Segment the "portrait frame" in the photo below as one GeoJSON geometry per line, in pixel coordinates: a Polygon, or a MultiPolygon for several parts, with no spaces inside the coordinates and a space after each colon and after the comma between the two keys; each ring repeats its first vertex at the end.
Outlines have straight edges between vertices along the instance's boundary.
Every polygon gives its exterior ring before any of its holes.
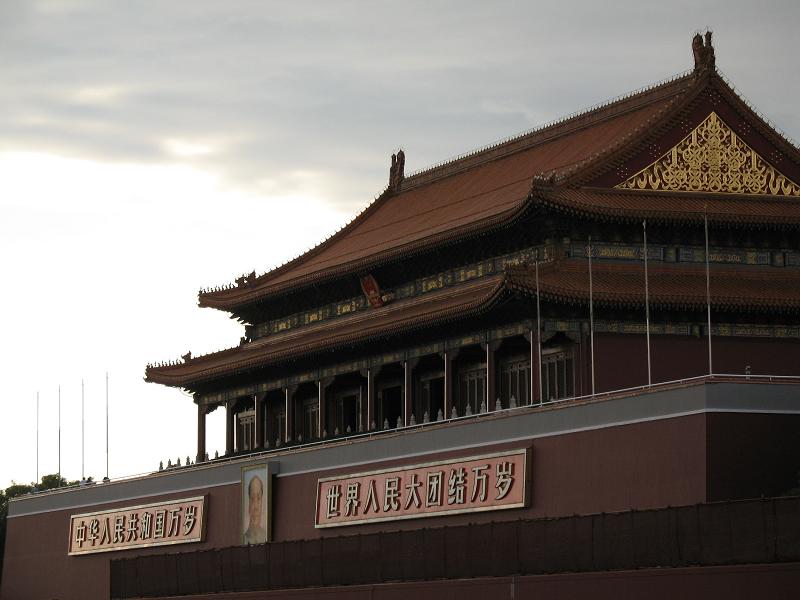
{"type": "Polygon", "coordinates": [[[242,545],[248,545],[266,543],[272,540],[271,522],[272,518],[272,484],[270,471],[266,462],[246,465],[241,467],[241,480],[240,515],[238,528],[239,540],[242,545]],[[251,532],[250,521],[251,483],[253,486],[253,495],[257,494],[257,484],[252,483],[255,478],[261,482],[261,518],[258,525],[251,532]]]}

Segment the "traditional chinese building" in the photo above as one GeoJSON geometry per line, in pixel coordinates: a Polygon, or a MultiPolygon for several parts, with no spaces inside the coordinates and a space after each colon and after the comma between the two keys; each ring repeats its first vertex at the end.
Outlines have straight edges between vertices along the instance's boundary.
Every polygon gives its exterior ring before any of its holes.
{"type": "Polygon", "coordinates": [[[198,409],[196,463],[142,478],[23,498],[11,504],[2,598],[120,598],[192,596],[197,598],[378,597],[418,596],[611,598],[635,594],[651,597],[784,597],[800,583],[800,322],[800,152],[746,103],[717,71],[710,33],[693,39],[694,68],[690,72],[564,120],[406,177],[402,150],[392,157],[388,188],[347,226],[312,250],[272,271],[240,277],[232,285],[200,291],[199,305],[226,311],[244,325],[238,347],[146,368],[147,380],[191,391],[198,409]],[[209,461],[205,445],[206,415],[218,408],[226,413],[226,454],[209,461]],[[34,576],[45,562],[52,576],[34,576]]]}

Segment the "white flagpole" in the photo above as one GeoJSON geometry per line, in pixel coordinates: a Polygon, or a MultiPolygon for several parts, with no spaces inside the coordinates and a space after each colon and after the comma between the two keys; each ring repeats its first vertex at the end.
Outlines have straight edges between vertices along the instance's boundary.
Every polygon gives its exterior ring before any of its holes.
{"type": "Polygon", "coordinates": [[[106,372],[106,390],[105,388],[106,394],[106,480],[110,479],[109,478],[109,404],[108,381],[108,372],[106,372]]]}
{"type": "Polygon", "coordinates": [[[542,374],[541,340],[540,300],[538,259],[535,263],[536,295],[537,325],[537,358],[538,380],[539,404],[543,405],[542,374]]]}
{"type": "Polygon", "coordinates": [[[61,387],[59,383],[58,390],[58,487],[62,486],[61,485],[61,387]]]}
{"type": "Polygon", "coordinates": [[[646,322],[647,361],[648,382],[648,386],[652,385],[651,372],[651,358],[650,335],[650,322],[649,299],[648,263],[647,237],[646,224],[646,219],[643,223],[644,259],[645,285],[646,322]]]}
{"type": "Polygon", "coordinates": [[[713,375],[711,336],[711,316],[710,293],[709,241],[707,213],[704,212],[705,247],[706,277],[706,289],[707,311],[707,327],[708,349],[708,361],[709,375],[713,375]]]}
{"type": "Polygon", "coordinates": [[[85,461],[85,423],[84,408],[85,404],[84,399],[84,381],[82,378],[81,383],[81,415],[82,419],[81,436],[81,482],[83,483],[85,480],[85,471],[84,467],[85,461]]]}
{"type": "Polygon", "coordinates": [[[594,338],[593,315],[593,290],[592,267],[592,240],[590,234],[588,239],[589,277],[589,301],[590,323],[590,351],[591,373],[591,391],[592,395],[595,395],[595,374],[594,351],[594,338]]]}
{"type": "Polygon", "coordinates": [[[39,399],[39,393],[37,390],[36,399],[36,475],[35,484],[38,488],[39,480],[39,418],[40,414],[39,399]]]}

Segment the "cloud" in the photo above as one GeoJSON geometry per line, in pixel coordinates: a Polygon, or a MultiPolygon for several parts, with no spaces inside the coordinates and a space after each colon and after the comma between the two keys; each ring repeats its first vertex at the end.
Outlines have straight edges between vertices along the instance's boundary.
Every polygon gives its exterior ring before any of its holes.
{"type": "Polygon", "coordinates": [[[263,175],[302,167],[331,174],[330,200],[352,206],[371,199],[383,187],[388,154],[401,144],[406,149],[411,170],[510,135],[670,75],[690,67],[689,37],[694,29],[716,21],[719,65],[736,70],[741,62],[749,69],[737,83],[757,100],[756,104],[798,138],[800,121],[789,100],[800,85],[788,78],[771,78],[768,89],[783,85],[782,93],[762,94],[764,64],[784,63],[784,73],[792,72],[791,53],[781,51],[789,41],[789,13],[799,13],[794,3],[782,3],[784,18],[765,18],[765,10],[748,5],[716,2],[682,13],[679,6],[645,5],[636,2],[532,4],[509,2],[496,5],[405,3],[402,10],[391,4],[301,3],[288,6],[248,2],[196,2],[188,3],[40,2],[27,10],[12,2],[16,26],[5,28],[0,45],[0,67],[7,92],[0,113],[0,149],[56,150],[63,155],[113,161],[157,162],[177,158],[232,179],[239,186],[256,185],[263,175]]]}
{"type": "MultiPolygon", "coordinates": [[[[76,380],[91,371],[93,395],[106,367],[112,370],[118,445],[111,469],[120,474],[157,466],[152,448],[122,458],[125,435],[152,430],[155,417],[190,426],[158,450],[162,457],[184,455],[193,448],[192,404],[177,392],[141,383],[142,366],[148,361],[235,344],[240,330],[221,313],[195,310],[197,288],[232,280],[238,273],[265,270],[325,237],[382,191],[387,184],[390,153],[404,147],[408,172],[490,143],[690,68],[690,37],[697,28],[714,26],[718,65],[761,111],[797,140],[800,136],[794,27],[800,19],[800,4],[792,0],[762,4],[716,0],[661,2],[387,2],[135,1],[131,2],[4,0],[0,5],[0,247],[0,280],[9,289],[0,312],[5,338],[2,364],[13,365],[6,389],[9,397],[31,399],[36,387],[51,406],[59,380],[73,409],[76,380]]],[[[19,403],[4,423],[30,422],[31,404],[19,403]]],[[[4,424],[0,435],[27,449],[31,440],[4,424]]],[[[11,477],[27,480],[31,465],[22,473],[0,465],[0,486],[11,477]]]]}

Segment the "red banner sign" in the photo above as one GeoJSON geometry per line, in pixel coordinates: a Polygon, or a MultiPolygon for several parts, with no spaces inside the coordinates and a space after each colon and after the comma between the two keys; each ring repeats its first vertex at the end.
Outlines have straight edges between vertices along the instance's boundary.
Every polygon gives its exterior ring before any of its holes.
{"type": "Polygon", "coordinates": [[[137,506],[107,510],[71,516],[68,555],[74,555],[202,541],[204,529],[204,519],[205,497],[196,497],[137,506]]]}
{"type": "Polygon", "coordinates": [[[516,450],[479,456],[327,478],[318,479],[315,527],[319,528],[470,512],[508,509],[527,506],[528,450],[516,450]]]}

